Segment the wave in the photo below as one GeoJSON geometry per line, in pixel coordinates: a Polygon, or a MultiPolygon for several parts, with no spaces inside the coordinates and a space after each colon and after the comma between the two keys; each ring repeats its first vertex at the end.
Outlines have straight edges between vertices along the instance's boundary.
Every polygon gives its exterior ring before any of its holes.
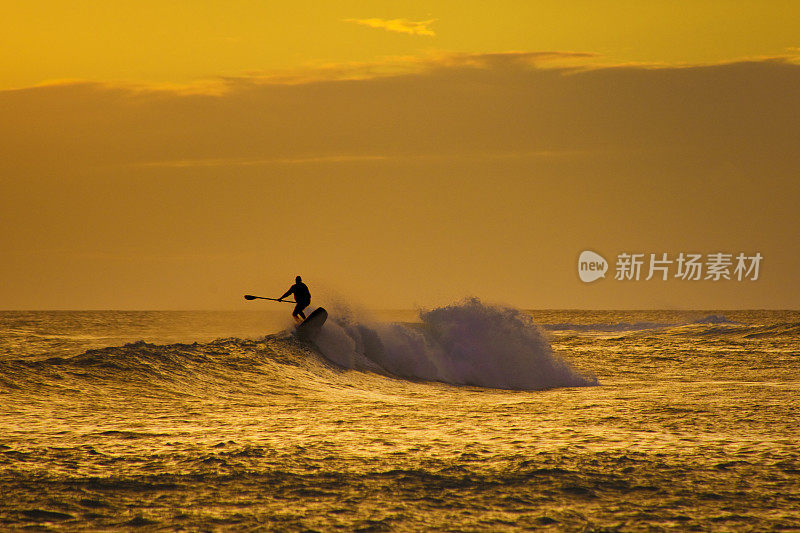
{"type": "Polygon", "coordinates": [[[540,325],[544,330],[556,333],[566,332],[577,333],[624,333],[636,334],[641,333],[646,335],[648,331],[659,331],[669,335],[681,337],[699,337],[705,339],[718,337],[723,338],[734,339],[739,342],[750,340],[771,338],[775,339],[800,337],[800,322],[780,322],[765,324],[757,324],[738,322],[718,314],[711,314],[701,318],[685,322],[674,323],[642,322],[630,323],[626,322],[614,323],[569,323],[547,324],[540,325]]]}
{"type": "Polygon", "coordinates": [[[89,350],[79,355],[44,359],[8,359],[0,362],[0,387],[19,390],[56,389],[78,391],[91,387],[111,386],[190,395],[239,393],[252,389],[260,393],[294,393],[299,390],[319,390],[327,385],[351,387],[371,386],[354,376],[352,370],[371,372],[392,378],[494,388],[531,390],[597,385],[597,378],[579,373],[557,355],[529,316],[515,309],[485,305],[475,298],[455,305],[421,312],[419,324],[373,323],[358,320],[350,312],[332,313],[314,346],[302,343],[286,332],[254,340],[222,339],[207,343],[157,345],[141,341],[120,346],[89,350]]]}
{"type": "Polygon", "coordinates": [[[796,337],[800,336],[800,322],[780,322],[771,324],[742,324],[734,323],[723,325],[716,325],[697,332],[700,335],[707,336],[739,337],[745,339],[778,338],[787,337],[796,337]]]}
{"type": "Polygon", "coordinates": [[[725,316],[712,314],[690,322],[675,324],[677,323],[640,322],[630,323],[626,322],[614,323],[594,323],[586,324],[570,323],[542,324],[542,328],[549,331],[566,331],[589,332],[595,331],[604,332],[621,332],[671,328],[689,325],[718,324],[737,324],[739,323],[728,320],[725,316]]]}
{"type": "Polygon", "coordinates": [[[344,367],[382,372],[406,378],[494,388],[536,390],[540,389],[597,385],[597,378],[580,373],[555,354],[545,337],[529,316],[516,309],[486,305],[475,298],[454,305],[421,312],[419,324],[366,324],[345,315],[328,321],[316,343],[325,357],[344,367]]]}
{"type": "Polygon", "coordinates": [[[177,344],[159,345],[140,341],[120,346],[89,350],[79,355],[34,360],[28,359],[8,359],[0,362],[0,384],[13,389],[61,389],[83,391],[106,385],[118,387],[123,386],[176,393],[185,393],[197,388],[206,389],[210,387],[224,388],[227,383],[247,381],[247,376],[260,372],[269,361],[281,359],[262,342],[237,339],[220,339],[209,343],[177,344]]]}
{"type": "Polygon", "coordinates": [[[778,337],[790,336],[795,337],[800,336],[800,322],[789,322],[785,323],[781,323],[759,326],[752,328],[748,333],[744,335],[747,338],[778,337]]]}
{"type": "Polygon", "coordinates": [[[619,332],[666,328],[675,325],[673,324],[646,322],[641,322],[631,323],[624,322],[620,323],[596,323],[586,324],[570,323],[542,324],[542,328],[549,331],[566,331],[589,332],[595,331],[602,332],[619,332]]]}

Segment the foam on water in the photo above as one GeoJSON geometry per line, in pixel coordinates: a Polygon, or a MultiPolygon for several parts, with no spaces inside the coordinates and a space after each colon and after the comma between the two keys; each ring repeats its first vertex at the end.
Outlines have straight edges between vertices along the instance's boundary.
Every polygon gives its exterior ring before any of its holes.
{"type": "Polygon", "coordinates": [[[541,389],[598,385],[596,378],[581,374],[554,353],[550,345],[528,315],[512,308],[486,305],[474,298],[457,304],[421,312],[421,324],[368,324],[347,314],[331,318],[316,343],[326,357],[344,367],[378,371],[408,378],[503,389],[541,389]]]}

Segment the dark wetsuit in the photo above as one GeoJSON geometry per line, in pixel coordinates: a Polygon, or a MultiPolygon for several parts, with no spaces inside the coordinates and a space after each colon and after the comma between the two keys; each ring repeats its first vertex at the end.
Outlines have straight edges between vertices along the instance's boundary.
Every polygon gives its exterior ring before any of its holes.
{"type": "Polygon", "coordinates": [[[294,316],[299,316],[304,319],[306,318],[302,310],[310,305],[311,297],[308,287],[303,282],[296,282],[281,298],[281,299],[293,294],[295,299],[296,305],[292,314],[294,316]]]}

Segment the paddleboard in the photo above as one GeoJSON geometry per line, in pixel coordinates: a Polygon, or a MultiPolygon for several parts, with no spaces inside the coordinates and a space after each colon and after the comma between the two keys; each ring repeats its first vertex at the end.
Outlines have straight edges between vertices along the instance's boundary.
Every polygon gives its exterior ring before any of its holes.
{"type": "Polygon", "coordinates": [[[327,319],[328,315],[327,311],[324,308],[320,307],[315,310],[301,323],[296,327],[296,334],[299,339],[307,341],[313,341],[319,333],[320,330],[327,319]]]}

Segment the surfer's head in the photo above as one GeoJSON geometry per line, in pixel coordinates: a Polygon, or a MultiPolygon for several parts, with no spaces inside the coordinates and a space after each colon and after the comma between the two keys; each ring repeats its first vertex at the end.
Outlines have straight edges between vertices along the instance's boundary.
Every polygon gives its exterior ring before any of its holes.
{"type": "Polygon", "coordinates": [[[299,283],[302,281],[301,276],[297,275],[295,280],[298,284],[299,283]]]}

